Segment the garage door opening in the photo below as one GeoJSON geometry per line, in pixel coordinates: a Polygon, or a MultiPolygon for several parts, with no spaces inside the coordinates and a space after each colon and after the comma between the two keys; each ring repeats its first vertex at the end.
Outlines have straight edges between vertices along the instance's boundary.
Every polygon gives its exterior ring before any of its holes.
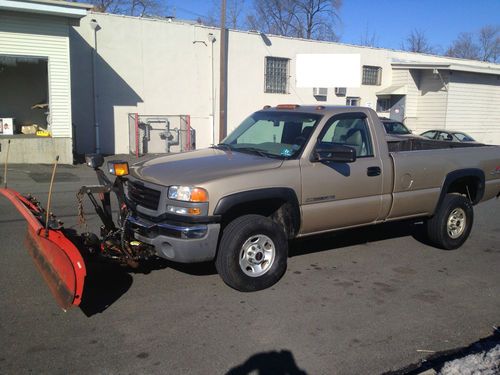
{"type": "Polygon", "coordinates": [[[50,136],[49,90],[48,85],[48,58],[30,57],[24,57],[0,55],[0,135],[5,136],[13,135],[38,136],[50,136]]]}

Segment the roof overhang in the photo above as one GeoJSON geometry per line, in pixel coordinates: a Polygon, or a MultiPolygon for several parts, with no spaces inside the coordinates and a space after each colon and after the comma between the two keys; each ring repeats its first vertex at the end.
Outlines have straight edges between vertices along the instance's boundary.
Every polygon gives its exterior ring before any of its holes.
{"type": "Polygon", "coordinates": [[[0,10],[5,10],[19,12],[41,14],[59,16],[76,19],[80,19],[87,15],[87,10],[92,9],[92,5],[74,2],[70,2],[59,0],[0,0],[0,10]]]}
{"type": "Polygon", "coordinates": [[[477,65],[473,64],[463,64],[451,62],[450,63],[444,62],[392,62],[392,69],[405,69],[428,70],[432,70],[436,69],[438,70],[461,71],[466,72],[487,74],[500,75],[500,65],[496,64],[478,63],[477,65]]]}
{"type": "Polygon", "coordinates": [[[402,95],[406,95],[407,93],[407,87],[404,85],[392,85],[387,87],[376,93],[377,96],[402,95]]]}

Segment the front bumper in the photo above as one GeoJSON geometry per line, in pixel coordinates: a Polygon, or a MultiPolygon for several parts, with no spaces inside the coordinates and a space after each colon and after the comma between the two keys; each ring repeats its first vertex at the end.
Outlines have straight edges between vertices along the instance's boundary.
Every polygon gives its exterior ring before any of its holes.
{"type": "Polygon", "coordinates": [[[153,246],[158,256],[173,261],[183,263],[193,263],[213,260],[215,258],[220,230],[220,224],[215,223],[203,224],[184,224],[173,222],[167,222],[155,223],[143,218],[135,217],[130,216],[127,220],[127,227],[132,232],[135,239],[142,242],[153,246]]]}

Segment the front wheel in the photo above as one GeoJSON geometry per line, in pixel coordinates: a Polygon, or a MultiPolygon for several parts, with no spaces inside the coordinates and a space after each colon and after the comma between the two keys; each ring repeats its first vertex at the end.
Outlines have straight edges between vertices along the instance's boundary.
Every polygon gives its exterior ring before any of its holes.
{"type": "Polygon", "coordinates": [[[428,237],[432,244],[446,250],[458,249],[468,238],[473,225],[473,207],[469,200],[463,196],[458,194],[447,194],[434,216],[426,222],[428,237]]]}
{"type": "Polygon", "coordinates": [[[215,263],[218,273],[226,284],[239,291],[248,292],[265,289],[275,284],[282,276],[286,269],[288,253],[288,243],[283,229],[276,223],[265,217],[257,215],[244,215],[234,220],[226,226],[223,232],[215,263]]]}

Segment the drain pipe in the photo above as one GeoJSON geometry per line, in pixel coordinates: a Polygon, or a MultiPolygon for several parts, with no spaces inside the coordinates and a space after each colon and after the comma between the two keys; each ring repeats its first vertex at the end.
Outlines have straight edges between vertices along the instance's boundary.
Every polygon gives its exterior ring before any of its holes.
{"type": "Polygon", "coordinates": [[[216,110],[215,105],[215,91],[214,68],[214,44],[216,40],[215,36],[211,33],[208,34],[208,39],[211,45],[211,98],[212,130],[212,144],[217,144],[216,140],[215,129],[215,114],[216,110]]]}
{"type": "Polygon", "coordinates": [[[94,42],[92,53],[92,75],[93,79],[92,81],[93,103],[94,124],[95,132],[95,153],[99,155],[101,151],[100,146],[100,129],[97,112],[98,107],[97,86],[96,68],[97,56],[97,32],[100,28],[98,23],[94,18],[90,22],[90,26],[93,30],[94,42]]]}

